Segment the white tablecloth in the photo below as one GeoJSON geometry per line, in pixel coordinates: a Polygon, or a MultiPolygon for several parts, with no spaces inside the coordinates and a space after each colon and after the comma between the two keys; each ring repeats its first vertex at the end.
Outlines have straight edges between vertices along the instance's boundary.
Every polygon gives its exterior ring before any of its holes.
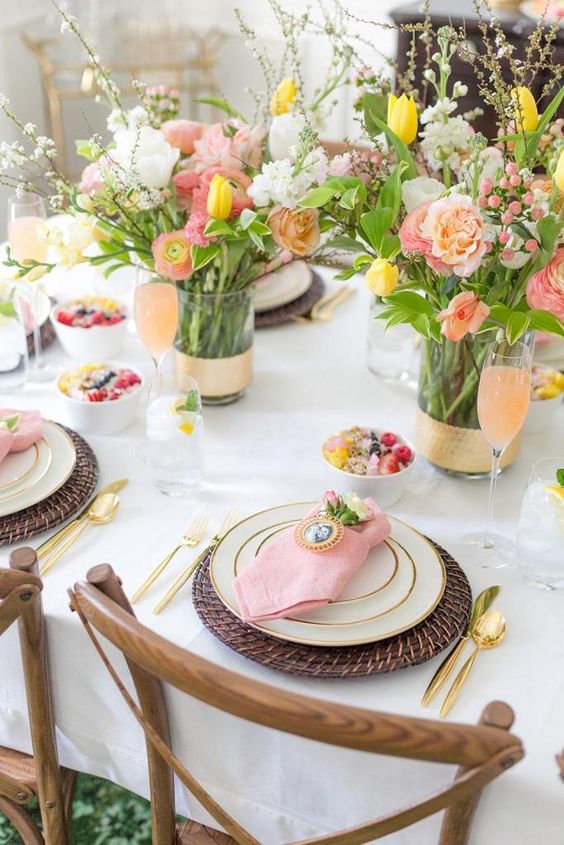
{"type": "MultiPolygon", "coordinates": [[[[412,435],[415,396],[380,381],[365,368],[367,296],[363,290],[339,308],[333,321],[306,326],[294,324],[256,332],[256,379],[243,400],[230,407],[205,409],[206,484],[194,501],[168,499],[152,488],[135,452],[144,428],[141,420],[121,436],[89,438],[99,460],[102,484],[128,475],[118,519],[107,527],[89,530],[46,579],[44,588],[55,711],[62,764],[108,778],[138,793],[148,795],[143,737],[69,607],[65,590],[95,564],[109,561],[120,575],[129,594],[183,532],[196,508],[208,508],[217,522],[232,504],[255,510],[281,503],[315,498],[325,489],[327,480],[319,449],[326,434],[358,422],[412,435]]],[[[174,748],[204,786],[265,845],[326,833],[408,804],[446,783],[452,776],[451,768],[334,749],[248,724],[167,689],[174,748]]],[[[524,584],[514,569],[488,571],[466,566],[474,593],[494,582],[504,587],[497,605],[508,618],[508,636],[500,649],[481,655],[451,718],[474,723],[488,700],[504,699],[518,714],[514,730],[524,740],[527,758],[486,790],[473,829],[471,844],[529,845],[537,840],[546,845],[564,844],[564,786],[558,777],[553,755],[564,746],[564,593],[542,593],[524,584]]],[[[136,608],[141,621],[192,652],[245,675],[287,689],[359,706],[408,715],[437,717],[437,706],[422,709],[419,699],[440,659],[396,673],[349,683],[293,679],[253,664],[224,647],[202,626],[191,604],[189,587],[158,617],[151,613],[155,601],[191,558],[188,550],[180,555],[136,608]]],[[[457,542],[464,532],[482,527],[488,483],[448,479],[422,462],[414,486],[392,511],[435,538],[465,563],[457,542]]],[[[0,743],[28,751],[30,747],[16,629],[10,629],[0,640],[0,743]]],[[[501,531],[513,535],[530,466],[537,457],[563,454],[563,413],[549,434],[525,438],[519,461],[499,479],[496,520],[501,531]]],[[[16,407],[40,407],[45,416],[66,422],[53,385],[27,386],[23,392],[0,400],[16,407]]],[[[424,845],[436,842],[439,816],[387,838],[385,842],[424,845]]],[[[131,336],[121,359],[150,371],[150,364],[137,339],[131,336]]],[[[193,799],[179,790],[178,811],[204,822],[210,820],[193,799]]],[[[0,563],[6,564],[8,550],[3,548],[0,563]]]]}

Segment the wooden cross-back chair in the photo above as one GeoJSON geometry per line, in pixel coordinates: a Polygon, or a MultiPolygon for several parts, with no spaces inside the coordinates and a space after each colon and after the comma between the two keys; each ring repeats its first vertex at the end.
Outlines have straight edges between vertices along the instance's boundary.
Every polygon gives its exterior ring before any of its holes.
{"type": "Polygon", "coordinates": [[[441,845],[465,845],[471,820],[483,787],[524,756],[520,740],[509,733],[514,713],[504,702],[493,702],[484,711],[481,725],[472,726],[390,715],[311,698],[281,690],[228,671],[194,655],[152,632],[137,621],[119,580],[110,566],[104,563],[88,571],[87,581],[78,583],[69,592],[72,608],[76,611],[125,700],[146,734],[152,810],[153,845],[216,843],[244,845],[260,845],[259,841],[232,818],[204,789],[171,750],[167,714],[160,681],[165,682],[211,706],[251,722],[330,745],[410,759],[459,765],[454,782],[413,806],[339,832],[300,841],[293,845],[361,845],[410,825],[441,810],[445,810],[440,839],[441,845]],[[190,822],[176,830],[174,816],[173,771],[229,836],[219,834],[190,822]],[[126,689],[99,642],[97,632],[124,653],[139,700],[139,707],[126,689]]]}
{"type": "Polygon", "coordinates": [[[0,745],[0,811],[6,815],[20,834],[26,845],[65,845],[69,840],[71,805],[76,772],[59,767],[52,708],[41,593],[43,586],[38,574],[37,557],[33,548],[21,547],[10,554],[10,569],[0,568],[0,636],[17,620],[24,676],[33,756],[0,745]],[[42,822],[42,834],[25,806],[35,795],[38,799],[42,822]]]}

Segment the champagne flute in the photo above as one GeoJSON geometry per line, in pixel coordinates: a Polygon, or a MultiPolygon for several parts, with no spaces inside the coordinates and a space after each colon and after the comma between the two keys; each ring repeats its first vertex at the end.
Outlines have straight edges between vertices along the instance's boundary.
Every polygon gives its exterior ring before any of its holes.
{"type": "Polygon", "coordinates": [[[462,544],[471,548],[470,561],[485,568],[498,568],[510,562],[514,551],[514,545],[508,538],[492,532],[495,493],[501,455],[520,430],[526,418],[530,400],[531,370],[531,357],[529,347],[520,341],[510,345],[507,341],[496,341],[489,346],[481,374],[478,392],[478,416],[481,428],[492,448],[492,465],[486,527],[485,531],[466,535],[462,540],[462,544]]]}
{"type": "MultiPolygon", "coordinates": [[[[40,262],[46,262],[48,255],[48,245],[39,238],[38,228],[47,218],[45,203],[40,195],[29,192],[20,196],[11,196],[8,200],[8,240],[12,257],[19,261],[30,259],[40,262]]],[[[44,361],[41,338],[41,326],[48,317],[50,309],[50,301],[39,282],[30,282],[25,292],[31,314],[34,349],[35,354],[33,364],[28,369],[28,377],[30,381],[40,382],[54,378],[58,373],[57,369],[50,366],[44,361]]]]}

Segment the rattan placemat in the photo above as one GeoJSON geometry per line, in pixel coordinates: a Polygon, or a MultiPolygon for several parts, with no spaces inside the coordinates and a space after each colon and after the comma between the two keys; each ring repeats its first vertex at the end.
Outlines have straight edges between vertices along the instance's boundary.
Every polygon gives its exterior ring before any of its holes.
{"type": "MultiPolygon", "coordinates": [[[[41,327],[40,331],[41,345],[43,349],[48,347],[56,340],[56,332],[49,318],[41,327]]],[[[28,354],[32,357],[35,353],[35,349],[33,333],[30,333],[27,337],[28,354]]]]}
{"type": "Polygon", "coordinates": [[[78,512],[86,503],[94,491],[98,480],[99,471],[97,460],[90,446],[80,435],[68,428],[61,426],[69,435],[73,441],[76,451],[76,464],[67,481],[53,494],[41,502],[11,515],[0,518],[0,546],[18,542],[44,532],[61,524],[78,512]]]}
{"type": "Polygon", "coordinates": [[[244,623],[223,605],[212,586],[209,571],[210,557],[206,558],[194,576],[192,594],[194,606],[204,625],[224,644],[251,660],[289,674],[330,679],[358,678],[392,671],[425,662],[444,650],[464,632],[469,618],[472,599],[471,590],[465,574],[453,558],[441,547],[434,543],[444,562],[447,576],[444,594],[434,611],[422,622],[406,632],[374,643],[345,647],[318,647],[286,642],[270,636],[244,623]]]}
{"type": "Polygon", "coordinates": [[[258,328],[276,326],[291,321],[293,317],[300,316],[304,316],[309,313],[314,305],[324,294],[325,290],[325,286],[320,276],[312,270],[312,284],[304,294],[291,302],[279,307],[255,313],[255,327],[258,328]]]}

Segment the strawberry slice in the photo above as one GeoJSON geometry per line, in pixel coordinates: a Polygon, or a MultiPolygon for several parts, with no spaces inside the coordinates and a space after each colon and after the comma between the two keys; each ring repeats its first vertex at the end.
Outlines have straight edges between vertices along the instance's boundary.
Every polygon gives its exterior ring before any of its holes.
{"type": "Polygon", "coordinates": [[[390,453],[384,455],[380,458],[379,465],[379,474],[383,475],[392,474],[399,472],[400,468],[399,462],[394,454],[390,453]]]}

